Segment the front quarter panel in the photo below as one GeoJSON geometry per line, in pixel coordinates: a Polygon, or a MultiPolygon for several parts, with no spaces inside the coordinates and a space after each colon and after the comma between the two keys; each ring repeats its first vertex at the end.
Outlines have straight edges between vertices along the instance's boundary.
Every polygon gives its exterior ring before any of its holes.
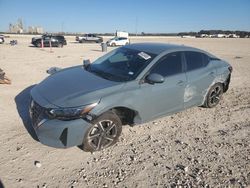
{"type": "Polygon", "coordinates": [[[120,91],[106,96],[102,98],[101,99],[99,103],[91,112],[92,115],[93,113],[96,117],[107,111],[113,108],[118,107],[125,107],[135,111],[136,113],[135,121],[137,121],[133,123],[140,124],[143,120],[143,119],[139,113],[140,111],[141,113],[141,106],[139,101],[136,101],[136,99],[143,98],[139,90],[139,86],[138,81],[134,81],[128,83],[124,85],[124,87],[119,90],[120,91]]]}

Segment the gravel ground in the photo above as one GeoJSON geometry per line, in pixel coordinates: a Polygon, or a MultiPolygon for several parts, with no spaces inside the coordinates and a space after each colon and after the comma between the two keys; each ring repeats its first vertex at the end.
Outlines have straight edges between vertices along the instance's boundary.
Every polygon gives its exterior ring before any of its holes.
{"type": "Polygon", "coordinates": [[[101,48],[98,44],[76,44],[73,37],[68,37],[68,45],[61,49],[40,49],[29,47],[30,36],[12,36],[7,41],[15,39],[19,42],[17,46],[11,46],[6,44],[0,45],[0,66],[12,80],[12,85],[0,85],[0,123],[1,134],[0,141],[1,145],[0,152],[0,180],[5,187],[149,187],[250,187],[250,75],[250,39],[190,39],[157,37],[131,38],[132,42],[154,41],[170,43],[184,44],[204,49],[230,62],[234,69],[230,88],[219,105],[212,109],[208,109],[197,107],[144,124],[132,127],[124,125],[122,134],[118,143],[103,151],[88,154],[77,147],[66,149],[58,149],[45,146],[32,138],[32,130],[25,126],[28,120],[27,115],[28,88],[42,80],[47,76],[45,72],[48,68],[53,66],[66,67],[80,64],[83,59],[89,58],[93,60],[102,55],[101,48]]]}

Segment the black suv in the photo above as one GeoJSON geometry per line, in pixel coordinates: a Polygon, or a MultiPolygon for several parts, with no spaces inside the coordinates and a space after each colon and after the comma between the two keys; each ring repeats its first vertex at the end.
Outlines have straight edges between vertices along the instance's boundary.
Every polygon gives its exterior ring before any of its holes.
{"type": "Polygon", "coordinates": [[[42,35],[42,37],[37,38],[33,37],[31,42],[34,46],[39,47],[41,47],[42,46],[42,42],[43,42],[43,46],[45,47],[50,47],[50,42],[52,47],[63,47],[63,45],[67,45],[67,43],[65,37],[61,35],[54,35],[44,34],[46,35],[42,35]]]}

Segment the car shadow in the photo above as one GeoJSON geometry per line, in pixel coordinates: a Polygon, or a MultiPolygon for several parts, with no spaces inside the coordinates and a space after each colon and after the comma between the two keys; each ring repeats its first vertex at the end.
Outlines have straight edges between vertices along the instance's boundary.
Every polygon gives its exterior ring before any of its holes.
{"type": "Polygon", "coordinates": [[[36,85],[33,85],[28,87],[19,93],[15,98],[15,100],[17,111],[23,122],[23,124],[30,135],[34,140],[39,141],[32,126],[31,121],[29,115],[29,109],[30,97],[30,93],[31,89],[36,85]]]}
{"type": "Polygon", "coordinates": [[[102,52],[102,50],[91,49],[91,51],[102,52]]]}
{"type": "Polygon", "coordinates": [[[78,42],[78,41],[72,41],[74,42],[69,42],[67,43],[76,44],[83,44],[78,42]]]}
{"type": "Polygon", "coordinates": [[[39,48],[33,45],[29,45],[28,47],[35,48],[39,48]]]}
{"type": "Polygon", "coordinates": [[[0,178],[0,188],[4,188],[4,186],[0,178]]]}

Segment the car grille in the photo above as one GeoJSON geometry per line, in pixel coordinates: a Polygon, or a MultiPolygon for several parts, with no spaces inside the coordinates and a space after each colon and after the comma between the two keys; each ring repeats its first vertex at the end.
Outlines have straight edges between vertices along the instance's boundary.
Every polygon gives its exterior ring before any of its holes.
{"type": "Polygon", "coordinates": [[[32,99],[30,106],[30,114],[33,126],[37,126],[37,125],[44,117],[45,108],[44,108],[37,103],[33,100],[32,99]]]}

